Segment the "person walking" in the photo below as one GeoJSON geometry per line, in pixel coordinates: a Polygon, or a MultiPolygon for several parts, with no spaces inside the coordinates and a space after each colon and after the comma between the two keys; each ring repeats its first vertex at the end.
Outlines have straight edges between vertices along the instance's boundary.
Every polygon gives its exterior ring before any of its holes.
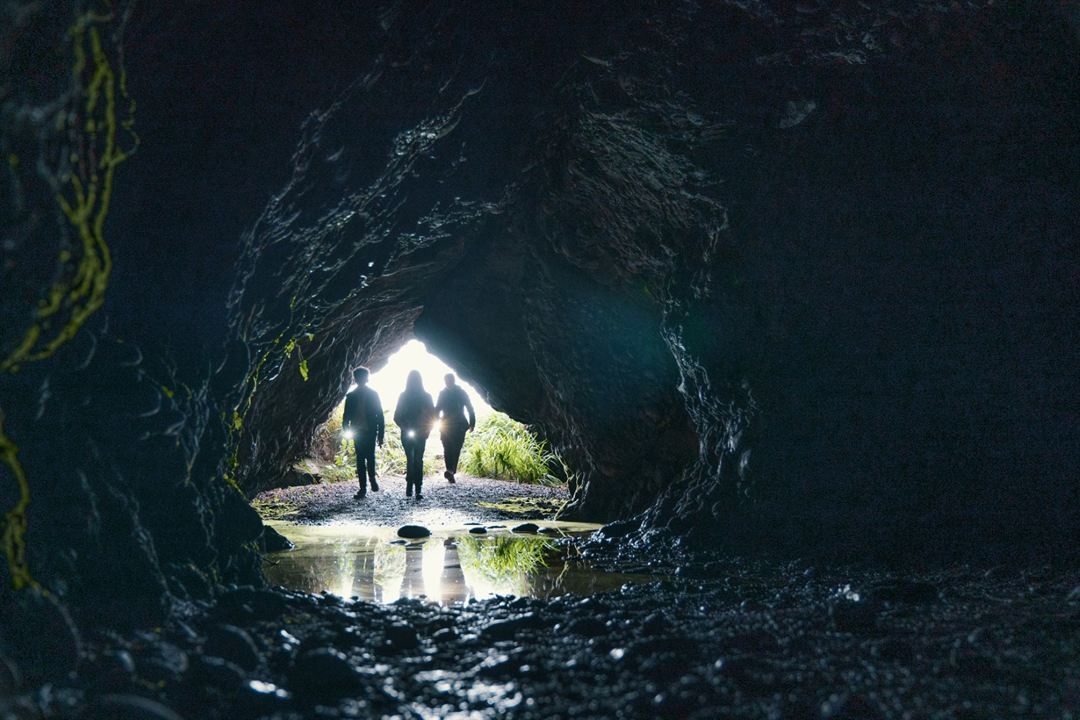
{"type": "Polygon", "coordinates": [[[458,464],[465,437],[467,431],[475,430],[476,414],[468,395],[462,387],[456,384],[456,379],[454,373],[447,373],[444,379],[446,387],[440,392],[436,406],[436,411],[440,421],[440,438],[443,445],[446,468],[444,476],[451,484],[455,483],[458,464]]]}
{"type": "Polygon", "coordinates": [[[385,423],[381,401],[377,393],[367,385],[370,373],[367,367],[358,367],[353,374],[357,387],[346,395],[342,426],[347,438],[351,433],[354,443],[359,490],[354,497],[361,498],[366,497],[366,484],[370,481],[371,490],[376,493],[379,489],[376,481],[375,460],[375,446],[382,447],[384,441],[385,423]]]}
{"type": "Polygon", "coordinates": [[[406,470],[406,496],[413,496],[414,490],[417,501],[422,499],[423,464],[424,452],[427,439],[435,424],[436,414],[432,397],[424,389],[420,373],[414,369],[407,377],[405,390],[399,397],[395,411],[394,420],[401,430],[401,439],[407,462],[406,470]]]}

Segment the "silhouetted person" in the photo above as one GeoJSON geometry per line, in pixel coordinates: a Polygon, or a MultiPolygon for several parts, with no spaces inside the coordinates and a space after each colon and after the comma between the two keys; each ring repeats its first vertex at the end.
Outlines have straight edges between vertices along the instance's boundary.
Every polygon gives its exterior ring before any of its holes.
{"type": "Polygon", "coordinates": [[[415,488],[416,499],[420,501],[423,476],[423,460],[426,441],[435,423],[436,415],[431,395],[424,390],[420,373],[414,369],[408,375],[405,390],[399,397],[394,416],[394,420],[401,430],[401,439],[407,462],[406,483],[406,496],[412,496],[415,488]]]}
{"type": "Polygon", "coordinates": [[[365,475],[373,491],[379,490],[376,480],[375,463],[375,446],[383,446],[385,429],[384,415],[380,399],[377,393],[367,386],[369,371],[365,366],[354,370],[354,377],[357,387],[346,395],[342,426],[343,430],[353,432],[359,487],[356,497],[360,498],[366,495],[365,475]]]}
{"type": "Polygon", "coordinates": [[[454,483],[461,451],[467,431],[475,429],[476,415],[470,400],[464,389],[456,384],[454,373],[449,373],[444,377],[446,388],[440,392],[436,406],[437,416],[441,419],[440,435],[444,450],[446,469],[444,475],[450,483],[454,483]]]}

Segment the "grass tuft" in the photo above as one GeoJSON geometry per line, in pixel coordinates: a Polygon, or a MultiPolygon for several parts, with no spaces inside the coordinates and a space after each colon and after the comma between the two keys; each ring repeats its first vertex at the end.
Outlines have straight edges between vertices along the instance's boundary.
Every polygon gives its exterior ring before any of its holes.
{"type": "Polygon", "coordinates": [[[562,485],[564,481],[551,472],[553,467],[561,467],[561,462],[557,455],[548,449],[546,442],[540,440],[522,424],[501,413],[495,413],[481,422],[476,431],[467,435],[462,457],[461,468],[471,475],[533,484],[562,485]]]}

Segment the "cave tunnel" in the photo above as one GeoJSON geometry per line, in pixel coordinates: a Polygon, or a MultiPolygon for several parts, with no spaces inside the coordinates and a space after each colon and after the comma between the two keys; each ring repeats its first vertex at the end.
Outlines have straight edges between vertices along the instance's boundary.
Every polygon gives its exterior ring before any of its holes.
{"type": "MultiPolygon", "coordinates": [[[[436,2],[13,0],[0,8],[0,547],[0,718],[556,717],[1065,718],[1080,715],[1080,425],[1079,421],[1080,16],[1071,4],[1040,0],[934,2],[436,2]],[[302,498],[333,496],[344,514],[362,506],[336,483],[297,485],[294,467],[312,452],[360,364],[376,369],[414,338],[556,454],[573,483],[557,504],[526,518],[472,504],[456,515],[433,502],[420,530],[387,525],[358,539],[354,525],[303,514],[302,498]],[[332,580],[308,571],[316,549],[332,580]]],[[[405,508],[394,485],[362,507],[405,508]]],[[[468,480],[438,491],[470,498],[468,480]]]]}

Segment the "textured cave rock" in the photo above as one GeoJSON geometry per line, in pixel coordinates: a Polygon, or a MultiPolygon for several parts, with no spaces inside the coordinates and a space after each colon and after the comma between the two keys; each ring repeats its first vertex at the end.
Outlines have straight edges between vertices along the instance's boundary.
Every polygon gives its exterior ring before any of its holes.
{"type": "MultiPolygon", "coordinates": [[[[1076,366],[1061,329],[1075,316],[1073,203],[1062,185],[1078,139],[1061,107],[1077,107],[1068,69],[1028,51],[1039,40],[1063,51],[1075,41],[1063,17],[1005,8],[890,7],[829,13],[721,6],[615,19],[607,36],[562,17],[504,19],[507,52],[435,64],[446,50],[437,40],[417,44],[409,63],[379,64],[310,127],[299,147],[294,177],[253,232],[250,280],[233,302],[234,318],[260,317],[255,347],[310,331],[316,339],[301,347],[311,369],[328,356],[331,374],[301,379],[296,356],[275,369],[254,406],[302,408],[314,392],[324,398],[284,440],[279,421],[261,423],[241,440],[248,487],[273,484],[341,393],[349,364],[375,361],[411,330],[486,392],[492,404],[538,427],[585,478],[573,512],[606,521],[651,507],[645,524],[714,537],[745,524],[759,541],[885,545],[909,542],[913,522],[930,546],[952,537],[974,543],[1002,530],[1054,534],[1070,528],[1076,492],[1057,470],[1063,452],[1075,468],[1076,430],[1063,403],[1030,391],[1073,383],[1063,368],[1076,366]],[[1049,298],[1064,299],[1064,317],[1042,312],[1049,298]],[[561,31],[561,44],[535,42],[548,29],[561,31]],[[386,106],[399,112],[399,124],[382,127],[386,106]],[[303,297],[318,297],[317,307],[285,307],[303,297]],[[388,161],[368,162],[375,144],[388,161]]],[[[480,35],[491,19],[462,12],[431,21],[453,37],[480,35]]]]}
{"type": "MultiPolygon", "coordinates": [[[[33,489],[28,536],[33,572],[64,594],[139,591],[150,599],[194,597],[218,582],[256,578],[257,521],[230,482],[249,492],[279,483],[338,400],[356,363],[376,364],[414,334],[481,388],[493,405],[538,428],[582,478],[572,513],[601,521],[637,515],[636,526],[704,539],[741,538],[763,546],[877,548],[889,552],[968,551],[990,538],[1003,546],[1058,542],[1075,535],[1077,524],[1077,297],[1077,25],[1053,4],[813,3],[655,3],[630,12],[620,3],[516,5],[511,9],[402,3],[375,12],[339,3],[169,6],[147,2],[119,29],[142,145],[119,171],[107,230],[116,261],[104,309],[55,358],[0,376],[0,405],[33,489]]],[[[64,240],[49,185],[26,163],[4,169],[4,279],[2,343],[6,354],[54,276],[64,240]]],[[[70,91],[64,30],[69,20],[29,5],[10,69],[41,68],[2,97],[4,152],[53,160],[57,141],[33,112],[70,91]],[[46,45],[58,61],[34,61],[46,45]]],[[[13,484],[5,466],[0,497],[10,507],[13,484]]]]}

